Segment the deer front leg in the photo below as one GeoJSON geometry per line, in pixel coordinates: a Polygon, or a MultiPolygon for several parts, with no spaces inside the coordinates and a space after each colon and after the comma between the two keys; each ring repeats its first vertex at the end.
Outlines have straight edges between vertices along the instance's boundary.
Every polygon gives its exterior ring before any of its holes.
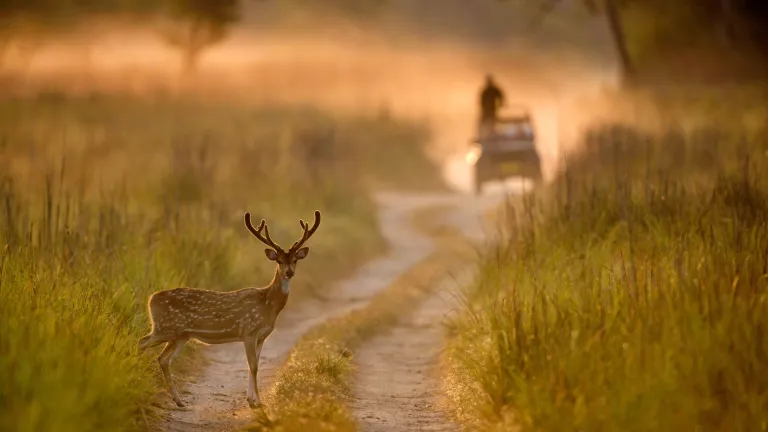
{"type": "Polygon", "coordinates": [[[257,384],[257,375],[259,359],[263,344],[263,341],[254,340],[246,340],[244,343],[249,369],[249,383],[247,395],[247,398],[250,408],[256,408],[261,405],[257,384]]]}
{"type": "Polygon", "coordinates": [[[166,381],[170,388],[171,393],[175,403],[180,407],[185,407],[179,396],[170,372],[170,366],[173,360],[179,353],[185,344],[186,340],[176,340],[168,343],[161,353],[157,358],[166,381]]]}

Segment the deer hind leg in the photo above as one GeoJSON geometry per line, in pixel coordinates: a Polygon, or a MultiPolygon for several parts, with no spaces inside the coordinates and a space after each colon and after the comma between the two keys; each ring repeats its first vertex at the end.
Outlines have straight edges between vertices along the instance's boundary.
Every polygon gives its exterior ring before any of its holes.
{"type": "Polygon", "coordinates": [[[170,371],[170,366],[173,360],[179,353],[186,343],[186,340],[173,340],[168,343],[158,357],[158,361],[166,381],[169,386],[171,394],[176,404],[180,407],[185,407],[179,396],[174,382],[173,381],[170,371]]]}
{"type": "Polygon", "coordinates": [[[257,384],[257,379],[258,365],[263,343],[263,341],[247,340],[244,344],[249,367],[249,383],[247,395],[247,398],[250,408],[256,408],[261,405],[257,384]]]}

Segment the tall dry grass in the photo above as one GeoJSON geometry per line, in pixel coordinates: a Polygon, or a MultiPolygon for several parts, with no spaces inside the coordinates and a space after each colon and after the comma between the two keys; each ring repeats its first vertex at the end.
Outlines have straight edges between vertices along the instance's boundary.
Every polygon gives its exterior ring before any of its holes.
{"type": "Polygon", "coordinates": [[[768,200],[768,135],[765,130],[751,133],[740,124],[713,123],[684,131],[673,128],[662,134],[644,134],[631,125],[608,125],[585,136],[585,151],[573,158],[549,190],[511,209],[505,228],[512,233],[480,261],[480,277],[465,293],[465,306],[452,323],[453,338],[446,356],[446,389],[458,419],[476,430],[514,430],[665,431],[669,430],[734,431],[766,430],[768,423],[768,200]]]}
{"type": "Polygon", "coordinates": [[[223,290],[266,284],[274,268],[263,258],[262,246],[248,235],[241,224],[244,211],[267,219],[277,242],[292,241],[299,233],[298,218],[307,218],[316,207],[325,213],[324,226],[313,239],[313,257],[298,270],[296,296],[302,297],[329,279],[348,271],[383,247],[368,189],[371,184],[413,185],[437,172],[420,152],[427,135],[417,125],[377,118],[336,118],[313,110],[283,107],[257,108],[176,101],[150,102],[114,97],[71,99],[52,94],[33,98],[0,101],[0,370],[0,429],[20,431],[144,430],[157,414],[151,406],[166,403],[162,379],[151,354],[139,356],[135,343],[149,328],[144,306],[151,292],[178,286],[194,286],[223,290]]]}

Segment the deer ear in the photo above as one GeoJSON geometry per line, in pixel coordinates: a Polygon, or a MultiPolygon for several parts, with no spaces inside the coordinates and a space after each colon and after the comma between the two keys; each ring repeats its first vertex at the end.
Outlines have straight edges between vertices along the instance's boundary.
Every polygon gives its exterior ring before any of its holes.
{"type": "Polygon", "coordinates": [[[298,261],[307,257],[309,252],[309,247],[303,247],[296,251],[295,256],[298,261]]]}
{"type": "Polygon", "coordinates": [[[272,249],[265,249],[265,253],[268,259],[272,261],[276,261],[278,260],[278,256],[277,252],[272,249]]]}

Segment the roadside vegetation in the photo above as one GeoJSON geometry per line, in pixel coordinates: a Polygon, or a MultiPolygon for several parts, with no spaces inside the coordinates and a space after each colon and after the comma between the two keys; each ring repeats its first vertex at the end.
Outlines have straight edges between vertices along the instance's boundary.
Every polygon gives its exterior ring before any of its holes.
{"type": "Polygon", "coordinates": [[[547,189],[521,203],[511,204],[505,229],[509,234],[480,260],[477,281],[464,291],[464,310],[450,323],[451,341],[445,356],[445,390],[456,418],[471,430],[620,431],[694,430],[707,431],[764,431],[768,422],[768,208],[768,133],[763,122],[751,129],[741,120],[741,105],[720,93],[715,99],[685,102],[688,114],[695,112],[698,118],[683,129],[669,116],[666,127],[650,132],[633,123],[608,124],[594,128],[584,136],[582,151],[568,159],[566,168],[547,189]]]}
{"type": "MultiPolygon", "coordinates": [[[[335,118],[307,109],[263,108],[177,101],[150,102],[118,97],[68,98],[53,94],[33,98],[0,101],[0,395],[0,429],[19,431],[144,430],[158,414],[154,406],[166,405],[165,385],[154,360],[155,351],[139,357],[136,340],[150,329],[145,306],[150,293],[180,285],[226,290],[266,284],[272,276],[273,266],[264,258],[261,246],[244,230],[242,218],[245,210],[267,219],[276,242],[292,240],[299,230],[298,218],[308,218],[316,208],[326,215],[323,228],[312,241],[313,256],[298,270],[298,282],[309,288],[297,291],[297,295],[320,288],[311,284],[339,277],[383,249],[373,204],[368,195],[370,184],[405,186],[415,174],[377,169],[382,164],[395,167],[388,157],[408,157],[410,168],[426,177],[436,173],[421,151],[427,135],[417,125],[376,118],[335,118]]],[[[178,364],[189,363],[195,356],[183,355],[178,364]]]]}
{"type": "Polygon", "coordinates": [[[459,269],[473,256],[473,250],[465,238],[456,229],[434,225],[434,216],[446,212],[441,205],[414,215],[414,225],[435,240],[435,250],[426,258],[396,279],[390,286],[383,290],[363,307],[321,324],[305,335],[292,351],[287,362],[278,373],[265,398],[267,409],[247,430],[252,431],[287,431],[302,430],[325,431],[357,431],[356,421],[348,404],[352,397],[353,361],[356,347],[393,323],[402,315],[413,311],[422,301],[434,291],[435,284],[444,277],[446,268],[459,269]]]}

